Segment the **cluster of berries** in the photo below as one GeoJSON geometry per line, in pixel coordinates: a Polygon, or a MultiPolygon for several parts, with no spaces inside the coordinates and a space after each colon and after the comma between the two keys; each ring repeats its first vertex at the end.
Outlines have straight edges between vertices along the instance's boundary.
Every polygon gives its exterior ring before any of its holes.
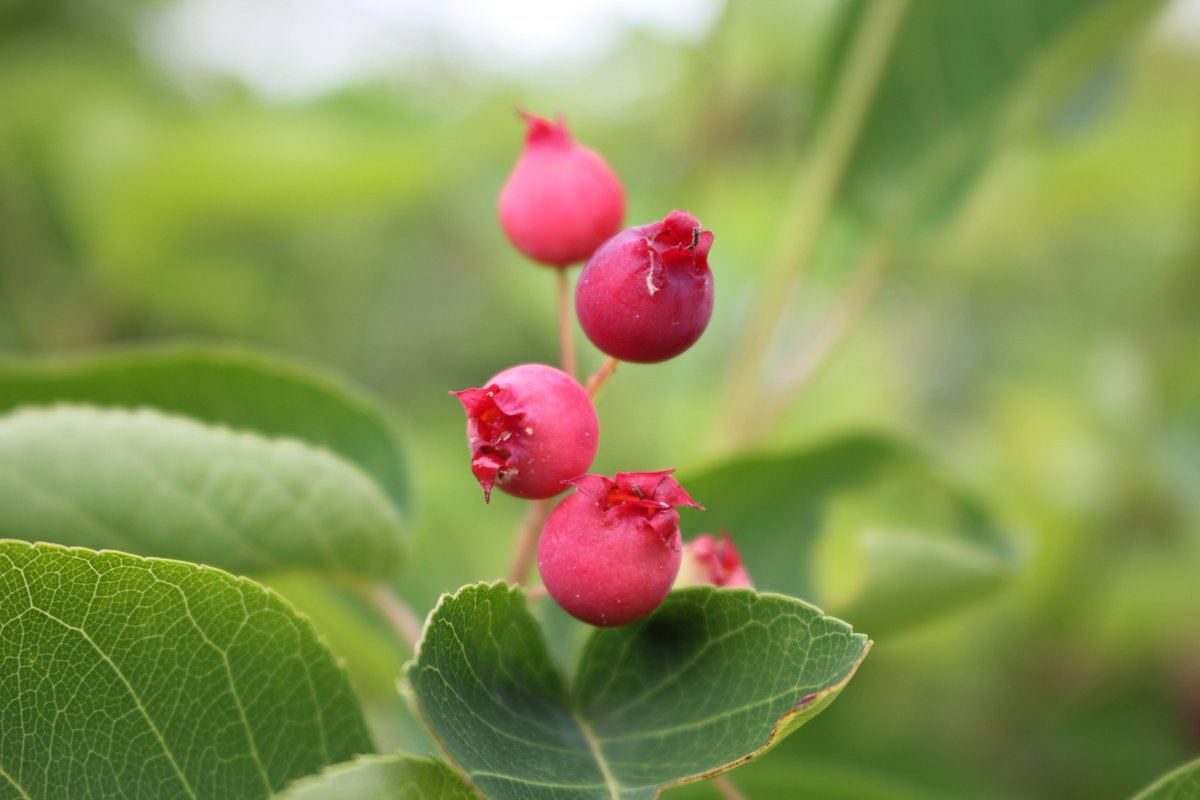
{"type": "MultiPolygon", "coordinates": [[[[671,471],[617,473],[613,478],[586,473],[598,450],[599,425],[590,394],[570,374],[542,364],[524,364],[499,372],[482,387],[453,392],[466,410],[472,472],[489,500],[493,488],[526,499],[545,500],[574,487],[547,517],[538,544],[538,567],[547,592],[569,613],[590,624],[609,626],[632,622],[657,608],[680,576],[692,583],[743,586],[750,584],[726,535],[719,544],[706,534],[683,548],[677,507],[701,508],[671,476],[671,471]],[[680,575],[686,551],[688,566],[680,575]]],[[[536,262],[559,269],[587,261],[576,286],[575,310],[588,340],[612,359],[644,363],[662,362],[683,352],[698,340],[711,318],[713,295],[708,259],[713,237],[691,214],[678,210],[651,224],[619,230],[625,214],[625,194],[618,178],[598,154],[576,143],[563,124],[527,115],[526,146],[499,198],[500,224],[515,247],[536,262]]]]}

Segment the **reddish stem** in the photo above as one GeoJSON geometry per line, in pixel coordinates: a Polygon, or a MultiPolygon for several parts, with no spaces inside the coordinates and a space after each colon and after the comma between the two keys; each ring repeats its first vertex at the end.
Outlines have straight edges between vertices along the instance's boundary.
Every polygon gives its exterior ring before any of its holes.
{"type": "Polygon", "coordinates": [[[589,397],[594,399],[597,395],[605,382],[608,378],[616,369],[620,361],[613,357],[609,357],[597,370],[593,375],[588,378],[585,388],[589,397]]]}
{"type": "Polygon", "coordinates": [[[517,586],[525,583],[536,553],[536,545],[543,525],[550,509],[550,499],[531,501],[525,518],[518,532],[508,575],[508,582],[517,586]]]}
{"type": "Polygon", "coordinates": [[[557,299],[560,354],[562,370],[574,378],[575,372],[575,360],[572,324],[572,309],[568,269],[564,267],[556,270],[558,274],[557,279],[557,299]]]}

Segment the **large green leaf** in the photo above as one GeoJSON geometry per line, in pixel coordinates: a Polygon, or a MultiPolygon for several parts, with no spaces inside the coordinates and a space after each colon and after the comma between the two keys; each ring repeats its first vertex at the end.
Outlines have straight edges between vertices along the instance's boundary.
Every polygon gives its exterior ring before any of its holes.
{"type": "Polygon", "coordinates": [[[371,750],[370,738],[345,674],[308,624],[275,595],[253,582],[193,564],[5,540],[0,543],[0,740],[0,797],[34,799],[106,797],[265,798],[296,778],[371,750]]]}
{"type": "Polygon", "coordinates": [[[292,568],[386,576],[394,572],[401,560],[401,523],[392,504],[366,475],[327,452],[290,440],[270,440],[144,409],[139,411],[57,406],[18,410],[0,418],[0,536],[103,548],[210,563],[238,572],[260,572],[292,568]]]}
{"type": "MultiPolygon", "coordinates": [[[[929,220],[952,208],[1004,142],[1023,131],[1121,42],[1131,37],[1162,5],[1154,0],[997,0],[969,3],[958,0],[922,0],[905,3],[902,19],[889,41],[873,43],[888,48],[882,71],[846,162],[839,197],[845,206],[885,226],[929,220]]],[[[899,0],[850,0],[838,25],[818,86],[817,125],[840,99],[836,92],[848,90],[839,84],[857,56],[855,45],[869,38],[861,35],[880,7],[899,0]]]]}
{"type": "Polygon", "coordinates": [[[1166,775],[1138,794],[1133,800],[1192,800],[1200,796],[1200,758],[1187,764],[1166,775]]]}
{"type": "Polygon", "coordinates": [[[477,794],[452,770],[442,762],[401,754],[400,755],[364,757],[348,763],[336,765],[317,775],[299,780],[278,797],[283,800],[476,800],[477,794]]]}
{"type": "Polygon", "coordinates": [[[327,449],[349,461],[374,478],[396,505],[404,510],[408,501],[408,481],[395,432],[383,413],[362,393],[326,374],[282,360],[238,349],[194,346],[172,346],[105,353],[87,358],[48,361],[0,360],[0,412],[22,405],[37,405],[67,401],[93,405],[132,407],[145,406],[268,436],[293,438],[327,449]]]}
{"type": "Polygon", "coordinates": [[[477,788],[491,798],[585,798],[633,800],[656,797],[665,786],[712,775],[752,759],[825,708],[841,691],[870,647],[867,638],[801,601],[777,595],[699,587],[674,592],[650,617],[623,627],[595,630],[586,646],[571,689],[553,666],[541,632],[526,609],[522,592],[502,584],[478,584],[444,597],[429,618],[416,656],[405,674],[407,683],[431,732],[477,788]]]}
{"type": "Polygon", "coordinates": [[[956,607],[1001,585],[1021,562],[1021,549],[1012,537],[1000,529],[985,508],[934,470],[917,450],[880,436],[854,435],[809,449],[789,453],[740,457],[697,475],[680,476],[690,494],[706,507],[704,513],[683,509],[685,539],[704,530],[728,529],[757,588],[805,597],[874,631],[898,629],[956,607]]]}

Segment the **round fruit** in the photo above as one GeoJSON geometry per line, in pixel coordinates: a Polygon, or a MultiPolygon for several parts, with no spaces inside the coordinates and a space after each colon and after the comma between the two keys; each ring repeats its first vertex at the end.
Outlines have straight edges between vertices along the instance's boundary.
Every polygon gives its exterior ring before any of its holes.
{"type": "Polygon", "coordinates": [[[660,222],[624,230],[603,244],[590,258],[576,286],[576,310],[581,326],[595,347],[619,360],[646,363],[665,361],[688,349],[701,336],[711,318],[713,303],[713,283],[707,257],[714,237],[690,213],[675,210],[660,222]]]}
{"type": "Polygon", "coordinates": [[[471,468],[488,501],[493,487],[515,496],[530,499],[549,498],[565,490],[567,480],[582,475],[590,466],[598,447],[598,422],[592,402],[578,382],[560,370],[542,364],[525,364],[501,371],[482,387],[452,392],[461,402],[467,414],[467,435],[472,457],[471,468]]]}
{"type": "Polygon", "coordinates": [[[669,592],[680,566],[681,544],[677,506],[699,507],[667,471],[642,473],[617,473],[614,479],[599,475],[586,475],[569,482],[578,490],[560,501],[546,521],[538,545],[538,568],[547,590],[563,609],[582,621],[599,626],[618,626],[641,618],[658,607],[669,592]]]}
{"type": "Polygon", "coordinates": [[[625,193],[617,176],[597,153],[576,143],[561,120],[557,124],[525,113],[528,124],[525,148],[501,191],[498,208],[501,225],[513,245],[532,260],[549,266],[560,267],[584,261],[607,239],[619,230],[625,215],[625,193]]]}

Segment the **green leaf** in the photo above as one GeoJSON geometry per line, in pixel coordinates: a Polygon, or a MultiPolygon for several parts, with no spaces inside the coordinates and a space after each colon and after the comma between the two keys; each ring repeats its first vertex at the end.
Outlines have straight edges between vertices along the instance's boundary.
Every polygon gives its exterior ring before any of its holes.
{"type": "Polygon", "coordinates": [[[265,798],[296,778],[371,750],[370,738],[344,672],[304,620],[274,594],[255,583],[198,565],[49,545],[2,540],[0,547],[0,730],[0,796],[30,799],[104,797],[265,798]]]}
{"type": "Polygon", "coordinates": [[[54,361],[0,360],[0,413],[24,405],[40,405],[67,401],[92,405],[129,407],[148,406],[201,421],[259,433],[264,436],[294,438],[332,451],[370,475],[401,510],[408,507],[408,480],[396,434],[383,412],[365,395],[333,377],[307,367],[244,350],[194,346],[172,346],[105,353],[87,358],[54,361]]]}
{"type": "Polygon", "coordinates": [[[392,504],[363,473],[328,453],[291,440],[268,440],[253,434],[233,432],[145,409],[136,412],[60,406],[25,409],[0,417],[0,536],[120,550],[215,564],[236,572],[261,572],[292,568],[385,576],[393,573],[401,561],[401,524],[392,504]]]}
{"type": "Polygon", "coordinates": [[[1134,800],[1190,800],[1200,796],[1200,758],[1167,774],[1135,796],[1134,800]]]}
{"type": "Polygon", "coordinates": [[[864,434],[851,436],[809,449],[789,453],[740,457],[697,475],[680,476],[689,493],[707,508],[703,513],[683,508],[682,525],[687,539],[703,531],[728,530],[757,588],[806,598],[875,632],[900,629],[961,605],[1000,587],[1022,562],[1021,549],[1014,538],[1001,529],[981,504],[937,473],[918,451],[889,439],[864,434]]]}
{"type": "Polygon", "coordinates": [[[342,800],[349,798],[356,800],[475,800],[478,796],[453,770],[440,761],[401,754],[400,755],[364,757],[348,763],[336,765],[317,775],[297,781],[278,797],[282,800],[342,800]]]}
{"type": "Polygon", "coordinates": [[[841,622],[800,601],[775,595],[700,587],[673,592],[654,614],[628,626],[596,630],[587,643],[571,689],[554,667],[540,630],[527,610],[521,591],[502,584],[477,584],[443,598],[427,622],[417,656],[408,668],[405,679],[429,728],[447,754],[484,795],[496,798],[585,798],[633,800],[656,797],[664,786],[713,775],[751,759],[824,709],[842,691],[871,644],[841,622]]]}
{"type": "MultiPolygon", "coordinates": [[[[1059,100],[1120,43],[1132,38],[1162,5],[1154,0],[1003,0],[985,3],[964,3],[957,0],[924,0],[906,3],[900,23],[890,41],[880,76],[846,161],[839,198],[843,205],[885,227],[935,221],[954,208],[1002,145],[1030,128],[1054,101],[1059,100]]],[[[877,8],[897,0],[851,0],[839,22],[817,89],[818,126],[845,90],[837,83],[847,72],[877,8]]]]}

